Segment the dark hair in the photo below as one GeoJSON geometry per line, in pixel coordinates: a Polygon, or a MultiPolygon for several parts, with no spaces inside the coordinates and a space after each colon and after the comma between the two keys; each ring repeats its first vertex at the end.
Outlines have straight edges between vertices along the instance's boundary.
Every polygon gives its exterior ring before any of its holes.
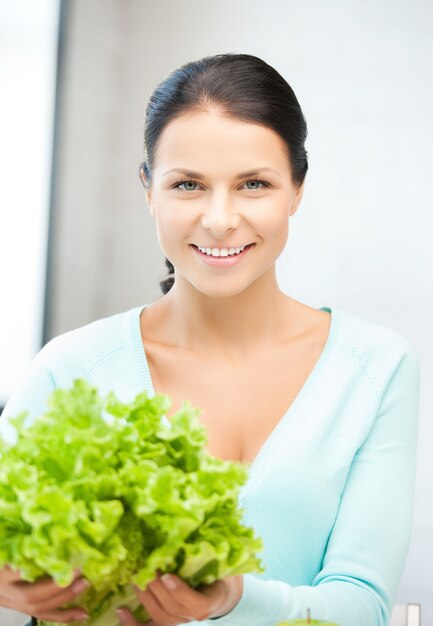
{"type": "MultiPolygon", "coordinates": [[[[307,126],[299,103],[291,87],[274,68],[258,57],[247,54],[226,53],[209,56],[184,64],[170,73],[152,92],[146,110],[144,140],[145,159],[140,167],[147,179],[147,185],[151,186],[157,143],[162,132],[171,121],[187,112],[196,111],[206,111],[214,107],[220,108],[226,114],[233,118],[263,125],[275,131],[286,144],[293,182],[300,186],[303,182],[308,169],[307,153],[304,146],[307,135],[307,126]]],[[[159,283],[164,294],[168,292],[174,283],[174,267],[166,257],[166,264],[172,276],[159,283]]]]}

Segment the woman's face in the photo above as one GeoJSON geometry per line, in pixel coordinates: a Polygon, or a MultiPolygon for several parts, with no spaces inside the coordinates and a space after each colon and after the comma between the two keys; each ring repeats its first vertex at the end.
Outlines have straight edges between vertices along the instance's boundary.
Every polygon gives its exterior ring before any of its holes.
{"type": "Polygon", "coordinates": [[[201,292],[213,296],[230,296],[242,291],[266,272],[274,273],[274,263],[284,249],[288,235],[288,219],[296,210],[301,199],[303,188],[292,183],[290,167],[284,143],[277,133],[267,127],[223,116],[215,111],[185,114],[169,123],[160,136],[157,147],[151,188],[146,192],[149,209],[156,222],[158,238],[162,251],[175,267],[176,283],[185,279],[201,292]],[[221,249],[224,265],[212,264],[196,247],[221,249]],[[249,244],[254,245],[231,262],[223,249],[238,248],[249,244]]]}

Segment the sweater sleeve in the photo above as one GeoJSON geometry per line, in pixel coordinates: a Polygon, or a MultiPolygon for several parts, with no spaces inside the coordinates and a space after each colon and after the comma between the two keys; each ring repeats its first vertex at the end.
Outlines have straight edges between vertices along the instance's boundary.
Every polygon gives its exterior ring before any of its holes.
{"type": "Polygon", "coordinates": [[[407,555],[411,532],[416,466],[419,394],[419,359],[411,345],[407,343],[379,397],[378,410],[368,434],[354,456],[341,498],[337,516],[328,540],[321,568],[310,586],[293,586],[277,580],[263,580],[252,574],[245,574],[243,593],[237,605],[226,615],[212,619],[211,623],[227,626],[272,626],[280,620],[306,617],[308,607],[313,617],[345,626],[387,626],[407,555]]]}
{"type": "Polygon", "coordinates": [[[51,392],[56,388],[54,377],[49,362],[49,354],[52,350],[54,339],[41,349],[33,359],[21,383],[18,388],[9,399],[0,417],[0,435],[9,441],[15,441],[15,430],[8,422],[9,418],[17,416],[20,413],[25,411],[28,415],[28,424],[38,416],[44,413],[46,406],[46,401],[51,392]]]}

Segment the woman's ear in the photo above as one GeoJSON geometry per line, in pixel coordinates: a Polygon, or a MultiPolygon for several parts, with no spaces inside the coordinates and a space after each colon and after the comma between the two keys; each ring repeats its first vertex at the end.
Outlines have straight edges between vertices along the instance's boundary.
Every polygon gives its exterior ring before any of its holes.
{"type": "Polygon", "coordinates": [[[290,215],[294,215],[297,210],[300,203],[302,199],[304,190],[304,180],[302,183],[297,189],[295,193],[295,196],[290,209],[290,215]]]}
{"type": "Polygon", "coordinates": [[[142,164],[140,167],[139,175],[145,190],[146,199],[150,213],[151,213],[152,217],[154,217],[154,211],[152,201],[152,192],[151,187],[147,178],[142,164]]]}

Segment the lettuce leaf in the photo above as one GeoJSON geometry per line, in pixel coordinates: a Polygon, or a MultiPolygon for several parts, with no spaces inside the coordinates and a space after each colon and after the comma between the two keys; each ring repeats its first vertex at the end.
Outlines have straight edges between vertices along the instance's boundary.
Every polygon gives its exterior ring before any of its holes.
{"type": "MultiPolygon", "coordinates": [[[[231,575],[264,570],[257,554],[263,547],[262,540],[241,523],[243,511],[238,505],[239,490],[248,477],[246,465],[213,457],[206,451],[207,433],[199,418],[200,411],[184,400],[180,410],[166,423],[162,418],[172,403],[169,397],[161,394],[149,398],[146,392],[139,393],[131,403],[121,403],[112,391],[104,398],[85,379],[76,379],[70,389],[55,389],[48,399],[46,412],[27,426],[25,412],[9,420],[17,432],[17,442],[11,445],[0,437],[0,567],[7,565],[20,572],[22,579],[32,582],[48,574],[62,587],[70,584],[75,569],[79,569],[92,585],[74,603],[90,612],[86,626],[118,626],[116,607],[128,606],[142,622],[150,619],[133,590],[132,583],[143,589],[160,572],[174,572],[194,588],[231,575]]],[[[55,622],[41,622],[43,626],[58,626],[55,622]]]]}

